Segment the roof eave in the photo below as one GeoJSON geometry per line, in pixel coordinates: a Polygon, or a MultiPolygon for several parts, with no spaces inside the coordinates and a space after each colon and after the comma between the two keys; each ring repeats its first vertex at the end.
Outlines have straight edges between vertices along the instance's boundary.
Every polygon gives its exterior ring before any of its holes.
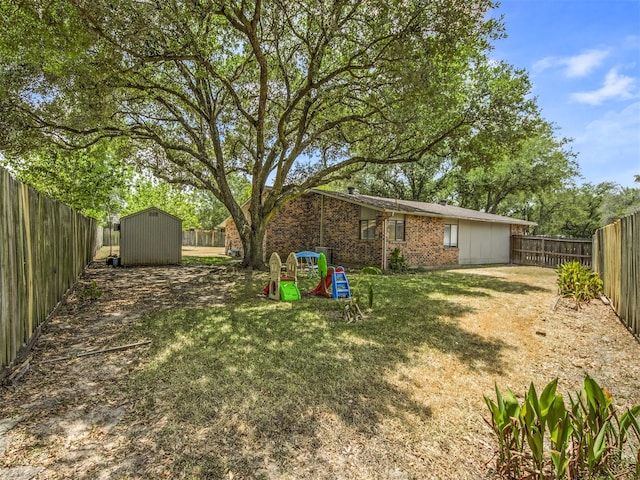
{"type": "Polygon", "coordinates": [[[316,189],[310,191],[317,193],[339,200],[347,201],[353,204],[381,212],[387,212],[398,213],[408,215],[441,218],[449,218],[461,220],[477,221],[487,223],[501,223],[518,225],[535,226],[537,223],[504,216],[504,220],[500,219],[486,219],[450,213],[452,214],[429,211],[425,210],[421,211],[403,209],[400,204],[397,209],[395,208],[391,209],[375,205],[358,199],[358,195],[353,195],[354,198],[349,198],[348,194],[344,195],[339,194],[337,195],[333,192],[316,189]]]}

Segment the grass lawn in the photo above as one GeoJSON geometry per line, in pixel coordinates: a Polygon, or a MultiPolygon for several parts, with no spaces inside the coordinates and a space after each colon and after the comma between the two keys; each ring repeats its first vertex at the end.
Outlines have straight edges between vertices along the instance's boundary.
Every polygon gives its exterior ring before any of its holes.
{"type": "MultiPolygon", "coordinates": [[[[367,277],[375,286],[374,306],[360,323],[345,323],[341,318],[342,302],[303,295],[302,301],[289,303],[267,300],[261,293],[267,278],[263,272],[248,277],[238,272],[225,280],[228,288],[224,303],[211,307],[185,305],[146,313],[118,330],[112,345],[151,339],[151,347],[122,353],[118,364],[127,366],[104,392],[104,402],[127,410],[114,427],[93,440],[114,449],[88,471],[87,478],[98,478],[97,472],[108,471],[112,478],[340,479],[463,479],[490,478],[494,445],[486,418],[483,394],[492,395],[494,383],[522,394],[531,380],[540,386],[559,376],[559,392],[576,391],[587,372],[611,390],[620,405],[640,402],[637,359],[640,348],[617,321],[595,305],[599,323],[561,305],[554,313],[555,271],[537,268],[500,267],[367,277]],[[605,345],[592,342],[606,331],[605,345]],[[568,340],[577,336],[585,338],[569,347],[568,340]]],[[[190,268],[232,270],[221,258],[191,261],[190,268]]],[[[61,464],[69,455],[50,447],[51,468],[61,464]]],[[[300,284],[303,293],[313,288],[318,281],[302,276],[300,284]]],[[[17,452],[13,460],[37,461],[17,452]]],[[[24,448],[33,442],[25,431],[24,448]]],[[[189,288],[204,288],[204,280],[189,288]]],[[[356,284],[356,274],[349,275],[351,284],[356,284]]],[[[96,362],[115,361],[106,356],[96,362]]]]}
{"type": "MultiPolygon", "coordinates": [[[[351,447],[349,458],[363,475],[384,477],[406,469],[408,463],[428,462],[428,451],[419,447],[427,444],[432,432],[425,426],[433,421],[433,406],[414,397],[411,382],[428,382],[427,378],[407,379],[398,369],[429,369],[430,355],[451,356],[468,370],[498,372],[504,341],[484,338],[459,327],[458,318],[472,310],[446,299],[452,295],[473,295],[480,286],[476,277],[458,273],[442,274],[373,278],[377,301],[364,322],[350,324],[340,321],[340,303],[322,298],[310,298],[294,303],[275,302],[254,297],[247,301],[240,288],[236,299],[224,308],[178,310],[147,318],[138,328],[138,335],[154,341],[149,361],[131,380],[131,390],[136,390],[150,421],[160,426],[154,435],[158,450],[181,452],[171,468],[198,476],[222,477],[230,471],[245,478],[260,472],[296,477],[296,468],[304,467],[311,477],[317,467],[325,477],[339,476],[340,468],[327,472],[316,454],[321,445],[325,455],[341,455],[351,447]],[[403,447],[408,441],[418,447],[414,453],[403,447]]],[[[474,295],[488,295],[484,291],[512,289],[522,292],[531,289],[490,279],[474,295]]],[[[248,287],[256,291],[264,281],[248,287]]],[[[415,475],[423,469],[416,464],[415,475]]]]}

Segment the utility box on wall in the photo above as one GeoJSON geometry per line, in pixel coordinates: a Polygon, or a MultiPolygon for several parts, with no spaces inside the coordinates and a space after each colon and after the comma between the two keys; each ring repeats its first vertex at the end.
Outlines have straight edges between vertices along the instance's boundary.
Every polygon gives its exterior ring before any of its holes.
{"type": "Polygon", "coordinates": [[[125,266],[138,265],[180,264],[182,255],[182,220],[166,212],[155,207],[151,207],[145,210],[120,218],[120,252],[121,264],[125,266]]]}

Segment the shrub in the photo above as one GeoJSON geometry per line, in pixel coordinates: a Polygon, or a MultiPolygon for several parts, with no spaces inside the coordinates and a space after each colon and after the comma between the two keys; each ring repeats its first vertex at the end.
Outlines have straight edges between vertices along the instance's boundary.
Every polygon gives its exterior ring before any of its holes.
{"type": "Polygon", "coordinates": [[[573,299],[577,310],[582,303],[587,303],[602,292],[603,284],[598,274],[576,261],[562,264],[558,269],[558,280],[559,294],[565,297],[569,297],[573,299]]]}
{"type": "Polygon", "coordinates": [[[404,272],[408,269],[408,265],[406,260],[399,248],[395,248],[392,252],[390,259],[390,267],[393,272],[399,273],[404,272]]]}
{"type": "Polygon", "coordinates": [[[521,405],[510,389],[503,396],[496,385],[496,402],[485,396],[485,401],[491,413],[490,424],[498,440],[497,472],[501,478],[520,479],[561,479],[600,478],[601,474],[609,478],[640,478],[640,458],[633,458],[640,455],[640,405],[636,405],[619,417],[613,407],[611,394],[599,386],[593,378],[586,376],[581,390],[574,398],[569,396],[571,408],[567,409],[562,396],[556,394],[557,379],[547,385],[539,397],[532,383],[521,405]],[[625,452],[632,452],[632,456],[623,456],[625,452]]]}

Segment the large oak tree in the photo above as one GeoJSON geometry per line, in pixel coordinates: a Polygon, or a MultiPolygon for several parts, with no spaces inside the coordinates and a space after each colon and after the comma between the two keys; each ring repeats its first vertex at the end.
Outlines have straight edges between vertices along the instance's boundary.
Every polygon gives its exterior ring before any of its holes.
{"type": "Polygon", "coordinates": [[[81,148],[103,140],[124,137],[137,145],[136,163],[168,181],[207,190],[227,207],[241,235],[245,266],[262,266],[264,229],[271,218],[288,201],[310,188],[344,177],[368,164],[416,162],[447,142],[483,126],[482,119],[490,113],[484,100],[487,92],[476,72],[491,44],[500,33],[500,25],[484,16],[493,5],[486,0],[24,0],[0,0],[2,18],[0,28],[0,131],[3,151],[17,151],[34,138],[48,140],[66,148],[81,148]],[[251,197],[246,212],[234,197],[228,176],[244,175],[251,180],[251,197]]]}

